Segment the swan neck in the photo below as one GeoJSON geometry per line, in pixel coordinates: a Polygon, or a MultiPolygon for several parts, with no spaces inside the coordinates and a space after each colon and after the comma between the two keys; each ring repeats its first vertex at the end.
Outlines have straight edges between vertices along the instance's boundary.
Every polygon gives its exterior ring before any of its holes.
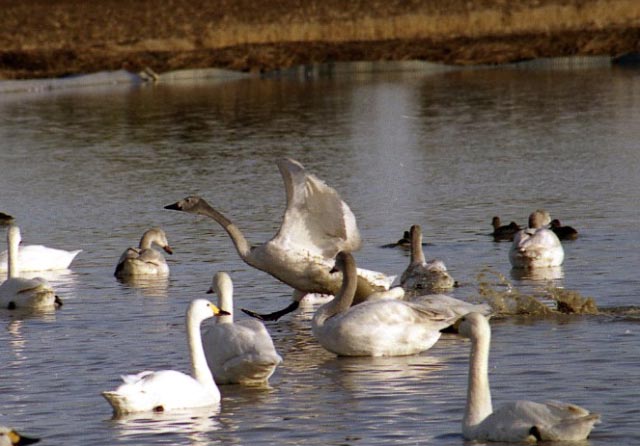
{"type": "Polygon", "coordinates": [[[425,258],[422,247],[422,235],[421,230],[417,229],[412,230],[411,245],[411,264],[420,263],[425,263],[425,258]]]}
{"type": "Polygon", "coordinates": [[[469,370],[467,396],[467,402],[463,422],[463,429],[471,429],[479,424],[492,413],[492,406],[488,374],[488,367],[490,340],[491,335],[489,330],[484,330],[481,334],[472,338],[472,345],[469,364],[469,370]]]}
{"type": "Polygon", "coordinates": [[[226,311],[230,313],[229,315],[223,315],[217,317],[217,324],[229,324],[233,323],[233,287],[231,283],[223,283],[218,286],[217,295],[218,293],[218,307],[222,310],[226,311]]]}
{"type": "Polygon", "coordinates": [[[213,394],[219,393],[211,372],[207,364],[206,357],[204,351],[200,329],[201,321],[188,313],[186,317],[187,336],[193,376],[203,387],[213,394]]]}
{"type": "Polygon", "coordinates": [[[14,228],[9,228],[7,235],[8,254],[7,269],[7,278],[14,278],[19,276],[19,268],[18,263],[19,247],[20,239],[17,232],[14,228]]]}
{"type": "Polygon", "coordinates": [[[243,260],[248,261],[251,248],[248,242],[238,227],[222,214],[205,202],[200,202],[196,212],[201,215],[207,216],[213,219],[221,225],[226,231],[232,240],[235,246],[237,251],[243,260]]]}
{"type": "Polygon", "coordinates": [[[139,248],[142,249],[149,249],[151,248],[152,244],[155,240],[155,236],[151,233],[149,232],[145,232],[142,237],[139,243],[139,248]]]}
{"type": "Polygon", "coordinates": [[[340,289],[333,300],[317,311],[323,310],[318,322],[322,323],[333,316],[347,311],[351,306],[353,302],[357,288],[358,280],[356,267],[354,261],[347,261],[342,271],[343,280],[340,289]]]}

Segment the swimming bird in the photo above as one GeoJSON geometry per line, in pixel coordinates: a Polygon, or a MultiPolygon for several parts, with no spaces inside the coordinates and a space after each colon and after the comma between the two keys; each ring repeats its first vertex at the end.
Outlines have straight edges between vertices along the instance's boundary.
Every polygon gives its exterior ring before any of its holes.
{"type": "Polygon", "coordinates": [[[0,225],[8,225],[13,223],[14,221],[14,217],[10,215],[3,212],[0,212],[0,225]]]}
{"type": "Polygon", "coordinates": [[[578,238],[578,231],[573,228],[574,227],[568,226],[562,226],[560,220],[555,219],[550,222],[550,228],[556,235],[560,240],[574,240],[578,238]]]}
{"type": "Polygon", "coordinates": [[[206,330],[202,337],[207,362],[217,384],[265,385],[282,359],[276,351],[271,337],[262,322],[254,318],[233,322],[233,284],[229,275],[224,272],[219,272],[214,275],[211,287],[208,292],[218,294],[218,307],[229,314],[219,317],[215,325],[206,330]]]}
{"type": "Polygon", "coordinates": [[[18,247],[21,240],[20,230],[17,226],[13,225],[8,228],[7,234],[8,254],[8,276],[7,280],[0,284],[0,309],[10,309],[49,310],[58,308],[62,303],[49,283],[44,278],[35,278],[29,279],[20,277],[18,251],[18,247]]]}
{"type": "Polygon", "coordinates": [[[587,439],[595,423],[599,422],[600,416],[574,404],[552,401],[541,403],[521,400],[505,404],[493,411],[489,382],[488,370],[491,330],[487,319],[478,313],[470,313],[460,319],[459,332],[463,336],[471,339],[471,351],[469,365],[467,400],[462,425],[462,432],[465,440],[486,441],[517,442],[550,441],[575,441],[587,439]]]}
{"type": "Polygon", "coordinates": [[[190,303],[185,316],[187,337],[193,376],[174,370],[146,371],[133,375],[122,376],[123,384],[113,391],[106,391],[101,393],[112,407],[116,415],[139,412],[157,411],[156,412],[217,405],[221,398],[220,393],[207,364],[200,333],[201,322],[210,317],[228,314],[217,307],[206,299],[196,299],[190,303]]]}
{"type": "Polygon", "coordinates": [[[426,262],[422,246],[422,233],[420,225],[414,225],[410,228],[411,246],[411,253],[410,264],[401,275],[400,284],[407,294],[413,294],[418,293],[423,294],[444,291],[453,288],[456,284],[455,280],[449,274],[443,261],[436,259],[426,262]]]}
{"type": "Polygon", "coordinates": [[[457,316],[449,311],[435,311],[426,309],[414,303],[393,299],[384,299],[364,302],[351,307],[357,286],[356,264],[353,256],[346,252],[339,252],[334,267],[342,273],[343,283],[334,300],[323,305],[315,312],[312,322],[312,332],[320,344],[329,351],[341,356],[395,356],[415,354],[431,348],[440,337],[440,331],[453,323],[457,316]]]}
{"type": "MultiPolygon", "coordinates": [[[[76,250],[70,251],[48,247],[41,245],[24,245],[20,244],[18,251],[18,260],[21,271],[48,271],[68,269],[71,263],[74,259],[82,250],[76,250]]],[[[0,272],[6,272],[8,268],[8,250],[0,253],[0,272]]]]}
{"type": "Polygon", "coordinates": [[[550,230],[544,227],[544,222],[547,218],[539,211],[535,211],[529,215],[529,227],[520,231],[515,235],[509,253],[509,259],[513,268],[530,268],[559,266],[563,263],[564,257],[564,250],[560,241],[556,235],[550,230]]]}
{"type": "Polygon", "coordinates": [[[154,244],[160,247],[168,254],[174,253],[168,243],[165,232],[159,228],[151,228],[144,233],[139,243],[139,248],[132,247],[128,248],[121,256],[116,267],[114,274],[117,277],[122,277],[142,275],[169,275],[169,268],[163,255],[152,247],[154,244]]]}
{"type": "MultiPolygon", "coordinates": [[[[361,240],[355,217],[348,205],[341,199],[337,191],[312,174],[308,174],[299,162],[284,157],[277,162],[285,186],[287,205],[279,231],[270,241],[251,246],[237,226],[210,205],[202,197],[190,196],[164,208],[207,216],[213,219],[226,230],[242,260],[252,267],[264,271],[294,289],[293,302],[285,309],[266,315],[261,315],[247,310],[243,310],[251,315],[267,320],[275,320],[297,308],[301,299],[308,293],[335,294],[340,289],[342,278],[340,274],[329,274],[336,255],[340,250],[355,251],[361,247],[361,240]]],[[[358,268],[358,279],[355,302],[360,302],[373,292],[388,290],[394,278],[378,272],[358,268]]]]}
{"type": "Polygon", "coordinates": [[[521,228],[516,222],[512,221],[507,225],[501,225],[501,219],[497,216],[492,217],[492,226],[495,230],[491,234],[496,242],[499,241],[512,241],[515,235],[521,228]]]}
{"type": "Polygon", "coordinates": [[[39,442],[40,440],[39,438],[35,438],[29,437],[22,435],[15,430],[4,426],[0,426],[0,446],[20,446],[27,445],[39,442]]]}
{"type": "Polygon", "coordinates": [[[410,248],[411,244],[410,236],[410,232],[408,231],[404,231],[402,238],[398,239],[395,243],[391,243],[383,245],[380,246],[383,248],[390,248],[397,247],[410,248]]]}

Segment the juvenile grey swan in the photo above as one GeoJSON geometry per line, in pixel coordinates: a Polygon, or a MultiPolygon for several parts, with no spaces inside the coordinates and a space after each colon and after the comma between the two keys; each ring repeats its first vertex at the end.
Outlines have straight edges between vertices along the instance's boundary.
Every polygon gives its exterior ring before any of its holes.
{"type": "Polygon", "coordinates": [[[422,294],[446,291],[456,286],[455,280],[450,276],[445,265],[441,260],[435,259],[426,262],[422,246],[422,233],[420,225],[414,225],[410,228],[411,248],[411,253],[410,264],[401,276],[400,285],[405,291],[407,295],[418,294],[422,294]]]}
{"type": "Polygon", "coordinates": [[[139,243],[139,248],[131,247],[126,249],[118,261],[114,274],[118,278],[134,276],[165,276],[169,274],[169,268],[163,255],[159,252],[152,248],[154,244],[159,246],[168,254],[174,253],[169,245],[164,231],[159,228],[151,228],[144,233],[139,243]]]}
{"type": "Polygon", "coordinates": [[[507,403],[494,410],[492,404],[488,373],[488,367],[491,333],[490,325],[485,317],[477,313],[470,313],[460,319],[458,330],[461,335],[471,339],[471,350],[469,362],[467,401],[462,423],[462,432],[465,439],[483,442],[489,441],[510,442],[559,441],[579,441],[587,438],[595,424],[599,422],[600,416],[574,404],[552,401],[541,403],[523,400],[507,403]]]}
{"type": "MultiPolygon", "coordinates": [[[[285,158],[276,161],[285,185],[287,205],[279,231],[270,241],[257,245],[250,245],[238,227],[199,196],[190,196],[164,208],[207,216],[213,219],[226,230],[242,260],[252,267],[264,271],[294,289],[294,300],[287,308],[265,315],[243,310],[253,316],[266,320],[274,320],[298,308],[300,300],[308,293],[329,294],[335,295],[342,285],[342,274],[329,274],[338,251],[355,251],[361,247],[361,240],[355,217],[349,207],[340,197],[337,191],[312,174],[308,174],[299,162],[285,158]]],[[[359,268],[355,302],[362,302],[370,293],[388,290],[393,278],[380,273],[359,268]]]]}

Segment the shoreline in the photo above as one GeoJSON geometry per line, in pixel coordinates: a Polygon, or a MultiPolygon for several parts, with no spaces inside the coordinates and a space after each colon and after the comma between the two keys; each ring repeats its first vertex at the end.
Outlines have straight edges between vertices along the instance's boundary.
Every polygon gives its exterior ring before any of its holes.
{"type": "Polygon", "coordinates": [[[79,2],[72,0],[0,0],[0,80],[50,78],[123,69],[135,73],[147,69],[159,74],[184,69],[217,68],[250,73],[269,73],[304,65],[360,61],[425,61],[457,66],[502,64],[544,58],[575,56],[616,56],[640,51],[640,3],[636,0],[463,0],[355,0],[347,3],[337,0],[298,2],[294,0],[140,0],[134,4],[120,0],[106,0],[99,2],[79,2]]]}

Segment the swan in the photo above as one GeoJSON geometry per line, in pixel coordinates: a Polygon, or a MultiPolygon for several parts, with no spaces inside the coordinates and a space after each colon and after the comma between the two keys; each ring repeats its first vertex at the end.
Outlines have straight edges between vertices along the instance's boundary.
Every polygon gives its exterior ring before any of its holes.
{"type": "Polygon", "coordinates": [[[22,435],[15,430],[4,426],[0,426],[0,446],[19,446],[31,444],[39,442],[41,440],[38,438],[33,438],[22,435]]]}
{"type": "Polygon", "coordinates": [[[202,337],[207,361],[217,384],[230,384],[261,385],[266,384],[268,380],[282,360],[276,351],[271,337],[263,324],[254,318],[233,322],[233,284],[229,275],[224,272],[219,272],[214,275],[211,287],[207,293],[216,293],[218,297],[218,307],[230,314],[218,318],[217,323],[206,331],[202,337]]]}
{"type": "Polygon", "coordinates": [[[151,228],[144,233],[139,243],[139,248],[129,247],[121,256],[116,267],[114,275],[117,277],[121,277],[141,275],[169,275],[169,268],[163,255],[151,247],[154,243],[170,254],[174,253],[168,243],[165,232],[159,228],[151,228]]]}
{"type": "Polygon", "coordinates": [[[115,414],[119,415],[129,413],[153,411],[169,411],[175,409],[182,409],[217,405],[221,398],[219,390],[207,365],[200,332],[201,323],[207,318],[229,314],[221,310],[206,299],[196,299],[190,303],[186,313],[186,324],[187,338],[190,354],[193,377],[178,371],[171,370],[153,371],[146,371],[133,375],[122,376],[123,384],[113,391],[105,391],[101,393],[112,407],[115,414]]]}
{"type": "Polygon", "coordinates": [[[543,227],[547,217],[539,211],[535,211],[529,215],[529,227],[518,232],[515,236],[509,252],[509,260],[514,268],[552,267],[559,266],[563,263],[564,257],[564,250],[560,241],[556,235],[550,230],[543,227]]]}
{"type": "Polygon", "coordinates": [[[550,228],[556,235],[560,240],[573,240],[577,239],[578,235],[578,231],[573,228],[574,227],[568,226],[562,226],[560,220],[555,219],[550,222],[550,228]]]}
{"type": "MultiPolygon", "coordinates": [[[[61,270],[68,269],[71,263],[74,259],[82,250],[76,250],[70,251],[48,247],[41,245],[20,245],[18,251],[18,260],[21,271],[42,271],[61,270]]],[[[6,272],[8,268],[8,250],[0,253],[0,273],[6,272]]]]}
{"type": "Polygon", "coordinates": [[[600,416],[576,405],[555,401],[540,403],[522,400],[505,404],[494,411],[492,406],[488,374],[488,366],[491,331],[489,323],[485,317],[477,313],[470,313],[459,320],[459,334],[471,339],[471,351],[469,365],[467,400],[462,425],[462,432],[465,440],[514,442],[551,441],[575,441],[587,439],[595,423],[599,422],[600,416]]]}
{"type": "MultiPolygon", "coordinates": [[[[336,191],[312,174],[308,174],[299,162],[284,157],[277,162],[286,190],[287,205],[279,231],[271,240],[259,245],[251,246],[236,225],[198,196],[189,196],[164,208],[207,216],[213,219],[224,228],[232,240],[241,259],[249,265],[271,275],[294,289],[293,303],[284,309],[265,316],[242,310],[261,319],[274,320],[298,308],[300,300],[308,293],[330,294],[335,295],[341,287],[342,277],[338,274],[330,274],[336,254],[341,250],[354,251],[361,247],[361,239],[354,214],[336,191]]],[[[358,280],[354,302],[360,302],[373,292],[388,290],[394,278],[378,272],[358,268],[358,280]]]]}
{"type": "Polygon", "coordinates": [[[45,279],[39,278],[28,279],[19,277],[18,247],[21,239],[20,231],[17,226],[13,225],[8,228],[7,234],[8,256],[8,276],[7,280],[0,284],[0,308],[12,310],[15,309],[50,310],[59,307],[62,303],[51,286],[45,279]]]}
{"type": "Polygon", "coordinates": [[[445,265],[441,260],[436,259],[426,262],[422,247],[422,233],[420,225],[414,225],[410,228],[411,244],[411,254],[410,263],[406,270],[402,273],[400,281],[400,286],[409,294],[417,292],[435,292],[447,290],[453,288],[457,284],[449,274],[445,265]]]}
{"type": "Polygon", "coordinates": [[[342,272],[343,284],[340,290],[332,301],[320,307],[314,315],[312,322],[312,332],[321,345],[329,351],[341,356],[398,356],[415,354],[428,349],[440,338],[440,330],[449,326],[455,321],[456,315],[449,311],[437,312],[403,300],[389,299],[367,301],[351,307],[357,285],[357,277],[355,260],[351,254],[342,251],[336,257],[335,268],[342,272]]]}
{"type": "Polygon", "coordinates": [[[491,235],[492,235],[495,241],[512,241],[515,235],[521,228],[516,222],[512,221],[507,225],[501,225],[501,219],[497,216],[492,217],[492,226],[494,230],[491,235]]]}

